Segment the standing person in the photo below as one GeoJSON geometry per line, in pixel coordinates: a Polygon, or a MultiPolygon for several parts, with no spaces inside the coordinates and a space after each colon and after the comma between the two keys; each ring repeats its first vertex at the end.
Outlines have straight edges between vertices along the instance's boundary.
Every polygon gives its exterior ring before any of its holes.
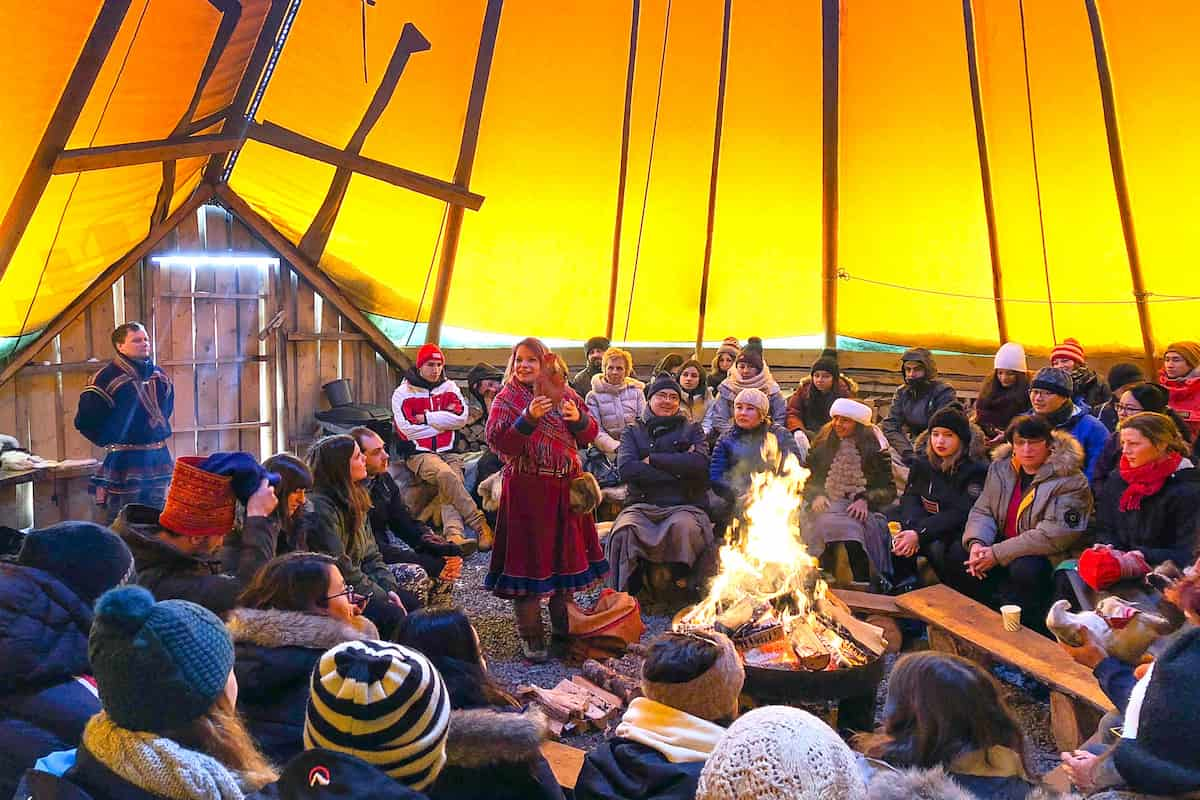
{"type": "Polygon", "coordinates": [[[1001,346],[994,357],[994,370],[984,381],[974,407],[974,420],[987,436],[987,445],[992,448],[1003,442],[1005,429],[1014,417],[1029,412],[1029,377],[1025,352],[1020,344],[1010,342],[1001,346]]]}
{"type": "Polygon", "coordinates": [[[0,797],[12,797],[22,774],[45,755],[77,746],[88,719],[101,710],[92,682],[87,646],[93,619],[93,606],[100,595],[133,577],[133,558],[126,545],[108,529],[90,522],[65,522],[27,534],[15,562],[0,561],[0,697],[0,797]]]}
{"type": "Polygon", "coordinates": [[[697,359],[691,358],[684,362],[680,369],[678,381],[683,393],[681,407],[688,420],[697,424],[701,424],[707,411],[715,396],[709,387],[707,381],[706,371],[697,359]]]}
{"type": "Polygon", "coordinates": [[[1163,357],[1163,367],[1159,374],[1159,382],[1166,387],[1170,395],[1170,405],[1188,425],[1191,430],[1193,440],[1200,436],[1200,343],[1192,341],[1178,341],[1168,345],[1163,357]]]}
{"type": "Polygon", "coordinates": [[[1093,505],[1092,495],[1082,470],[1083,454],[1079,442],[1038,416],[1016,417],[1006,432],[1007,445],[996,449],[982,493],[970,511],[961,540],[953,544],[947,556],[946,582],[953,588],[994,609],[1009,603],[1019,605],[1024,626],[1045,633],[1045,620],[1054,592],[1052,557],[1065,553],[1087,528],[1093,505]]]}
{"type": "Polygon", "coordinates": [[[713,358],[707,381],[710,388],[715,395],[721,383],[728,377],[734,365],[735,359],[742,349],[737,337],[726,337],[722,342],[713,358]]]}
{"type": "Polygon", "coordinates": [[[1120,362],[1111,367],[1107,376],[1107,383],[1111,390],[1111,397],[1098,409],[1094,409],[1095,414],[1110,432],[1114,433],[1120,420],[1116,406],[1119,401],[1119,397],[1131,386],[1145,382],[1146,379],[1140,367],[1134,363],[1120,362]]]}
{"type": "Polygon", "coordinates": [[[838,352],[833,349],[825,349],[811,367],[809,376],[803,380],[787,401],[786,428],[791,431],[802,430],[810,440],[831,420],[830,409],[835,400],[842,398],[853,398],[857,396],[858,385],[848,376],[842,375],[838,362],[838,352]]]}
{"type": "Polygon", "coordinates": [[[570,381],[571,388],[581,397],[585,397],[591,389],[592,379],[603,371],[603,361],[605,352],[611,347],[611,340],[603,335],[589,338],[585,344],[586,364],[570,381]]]}
{"type": "Polygon", "coordinates": [[[263,463],[263,468],[269,472],[279,475],[280,481],[273,487],[278,503],[272,516],[278,527],[277,552],[286,552],[304,549],[297,541],[298,533],[296,523],[307,503],[307,493],[312,487],[312,476],[306,464],[298,458],[287,453],[281,453],[270,457],[263,463]]]}
{"type": "Polygon", "coordinates": [[[644,413],[646,407],[645,384],[633,377],[633,360],[630,352],[616,348],[610,348],[603,356],[603,373],[593,376],[590,389],[586,396],[586,408],[599,426],[594,445],[611,459],[615,457],[623,431],[644,413]]]}
{"type": "Polygon", "coordinates": [[[1072,378],[1060,368],[1046,367],[1039,370],[1032,381],[1029,396],[1034,413],[1049,422],[1052,427],[1070,435],[1079,443],[1084,452],[1083,470],[1090,483],[1094,478],[1099,457],[1110,437],[1108,430],[1100,421],[1087,412],[1086,406],[1077,405],[1071,398],[1074,393],[1072,378]]]}
{"type": "Polygon", "coordinates": [[[167,445],[172,433],[170,421],[174,406],[174,392],[171,380],[152,360],[149,335],[140,322],[128,322],[117,327],[110,336],[117,355],[108,365],[94,374],[81,394],[74,423],[77,430],[92,443],[108,451],[103,463],[91,479],[90,491],[94,494],[96,504],[104,508],[105,521],[112,521],[125,504],[135,502],[161,509],[172,471],[172,461],[167,445]]]}
{"type": "Polygon", "coordinates": [[[400,452],[405,455],[405,464],[419,481],[437,487],[443,531],[447,541],[461,546],[466,540],[465,531],[467,527],[477,534],[480,548],[487,550],[492,544],[493,534],[484,514],[465,487],[463,461],[455,452],[456,432],[468,423],[467,405],[457,384],[444,376],[445,357],[436,345],[426,343],[418,351],[414,368],[408,370],[392,397],[394,424],[400,439],[400,452]]]}
{"type": "Polygon", "coordinates": [[[935,412],[955,399],[955,390],[949,385],[937,379],[936,363],[928,348],[917,347],[906,351],[901,357],[901,372],[904,382],[896,391],[892,399],[888,417],[882,421],[880,427],[890,444],[892,458],[905,466],[910,466],[915,456],[913,440],[926,429],[930,418],[935,412]]]}
{"type": "Polygon", "coordinates": [[[1071,378],[1073,390],[1071,398],[1076,405],[1083,408],[1085,413],[1094,414],[1098,413],[1100,408],[1111,396],[1111,390],[1086,363],[1086,355],[1080,343],[1075,338],[1068,338],[1051,350],[1050,366],[1065,371],[1071,378]]]}
{"type": "Polygon", "coordinates": [[[787,407],[780,388],[773,378],[760,350],[748,345],[736,358],[733,369],[718,388],[717,397],[710,407],[703,422],[703,427],[711,442],[734,428],[734,407],[737,396],[745,389],[755,389],[761,391],[768,400],[769,408],[769,418],[774,426],[784,427],[786,421],[787,407]]]}
{"type": "Polygon", "coordinates": [[[364,484],[367,478],[365,457],[352,436],[342,434],[327,436],[314,443],[309,451],[307,460],[315,482],[309,500],[311,508],[299,522],[307,549],[328,554],[335,559],[347,584],[369,599],[365,614],[386,638],[393,635],[408,606],[417,606],[418,598],[410,596],[403,602],[399,593],[400,585],[379,552],[370,525],[371,498],[364,484]]]}
{"type": "Polygon", "coordinates": [[[541,598],[549,596],[552,635],[561,643],[567,634],[567,603],[572,593],[600,583],[608,571],[591,514],[572,507],[572,482],[583,474],[578,450],[595,440],[599,428],[577,393],[564,387],[558,403],[542,391],[553,391],[537,381],[554,356],[540,340],[529,337],[514,345],[501,392],[497,395],[487,427],[488,445],[501,456],[503,486],[498,514],[497,539],[484,585],[498,597],[512,599],[523,652],[532,661],[544,661],[548,657],[541,619],[541,598]]]}

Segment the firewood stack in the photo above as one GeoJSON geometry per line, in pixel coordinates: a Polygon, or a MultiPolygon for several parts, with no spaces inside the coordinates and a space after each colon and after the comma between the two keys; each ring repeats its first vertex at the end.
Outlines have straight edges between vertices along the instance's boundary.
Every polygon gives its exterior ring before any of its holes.
{"type": "Polygon", "coordinates": [[[517,696],[535,704],[543,710],[549,722],[551,731],[557,738],[566,733],[581,733],[592,730],[604,731],[619,718],[629,702],[642,694],[637,682],[617,672],[610,667],[595,660],[587,660],[582,666],[583,673],[561,681],[555,687],[548,689],[533,685],[524,685],[517,688],[517,696]]]}

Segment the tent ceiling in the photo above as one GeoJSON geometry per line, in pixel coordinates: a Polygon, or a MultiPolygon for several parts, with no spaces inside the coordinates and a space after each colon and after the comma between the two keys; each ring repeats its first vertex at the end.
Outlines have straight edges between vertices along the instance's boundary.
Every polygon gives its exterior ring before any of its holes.
{"type": "MultiPolygon", "coordinates": [[[[764,0],[733,5],[705,329],[710,340],[730,332],[782,338],[823,332],[822,181],[822,13],[839,11],[837,214],[837,333],[882,341],[976,350],[994,347],[1001,333],[993,287],[999,285],[1008,336],[1036,350],[1073,335],[1095,351],[1139,351],[1142,334],[1109,143],[1117,132],[1154,343],[1192,337],[1196,304],[1185,280],[1199,249],[1200,160],[1190,139],[1200,120],[1198,98],[1200,7],[1184,0],[1164,0],[1151,15],[1121,1],[972,3],[979,92],[994,207],[996,264],[991,255],[961,0],[764,0]],[[1088,4],[1096,9],[1115,99],[1115,126],[1107,127],[1088,4]]],[[[543,3],[510,0],[503,6],[471,183],[484,205],[465,214],[444,323],[464,328],[580,339],[604,329],[608,310],[633,5],[564,0],[550,14],[543,3]]],[[[360,2],[304,0],[254,116],[342,151],[360,131],[358,155],[444,181],[453,179],[487,0],[383,0],[366,8],[365,55],[360,2]],[[364,121],[409,23],[432,45],[412,52],[378,119],[364,121]]],[[[640,0],[614,312],[617,339],[690,342],[697,330],[725,3],[640,0]]],[[[361,310],[401,319],[429,319],[447,211],[446,202],[348,171],[260,141],[247,141],[229,178],[229,187],[288,239],[318,256],[320,265],[361,310]],[[325,229],[312,225],[325,206],[325,229]]],[[[260,77],[245,75],[257,41],[272,42],[268,0],[133,0],[65,145],[73,149],[164,139],[180,132],[240,131],[220,115],[260,77]]],[[[179,161],[165,191],[163,166],[155,163],[51,177],[0,280],[0,336],[45,326],[199,183],[207,157],[179,161]]],[[[6,137],[0,165],[0,208],[10,205],[96,18],[38,3],[16,8],[0,63],[14,80],[0,102],[6,137]]],[[[278,16],[295,0],[274,0],[278,16]]]]}

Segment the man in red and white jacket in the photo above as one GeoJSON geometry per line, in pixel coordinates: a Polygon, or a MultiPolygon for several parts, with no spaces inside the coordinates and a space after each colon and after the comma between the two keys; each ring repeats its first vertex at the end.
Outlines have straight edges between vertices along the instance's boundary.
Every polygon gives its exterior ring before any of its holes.
{"type": "Polygon", "coordinates": [[[449,542],[461,545],[464,540],[464,525],[479,533],[479,550],[489,550],[493,542],[493,533],[484,516],[465,487],[462,460],[453,450],[456,432],[468,423],[468,406],[457,384],[444,376],[444,357],[437,345],[425,344],[418,350],[415,367],[409,370],[391,398],[394,421],[406,465],[420,481],[436,487],[439,492],[435,502],[440,504],[444,536],[449,542]]]}

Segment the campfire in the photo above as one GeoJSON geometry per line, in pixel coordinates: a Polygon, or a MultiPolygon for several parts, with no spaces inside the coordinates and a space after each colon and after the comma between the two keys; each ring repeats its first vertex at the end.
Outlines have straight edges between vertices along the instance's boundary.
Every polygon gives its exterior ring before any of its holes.
{"type": "Polygon", "coordinates": [[[809,473],[790,454],[782,463],[774,437],[767,437],[763,455],[771,468],[754,476],[743,517],[734,521],[727,544],[719,551],[720,569],[703,601],[677,615],[672,626],[677,632],[717,630],[730,636],[747,667],[802,671],[835,670],[862,667],[876,660],[886,649],[882,630],[852,617],[848,608],[834,597],[821,577],[817,560],[807,552],[800,535],[800,497],[809,473]]]}

